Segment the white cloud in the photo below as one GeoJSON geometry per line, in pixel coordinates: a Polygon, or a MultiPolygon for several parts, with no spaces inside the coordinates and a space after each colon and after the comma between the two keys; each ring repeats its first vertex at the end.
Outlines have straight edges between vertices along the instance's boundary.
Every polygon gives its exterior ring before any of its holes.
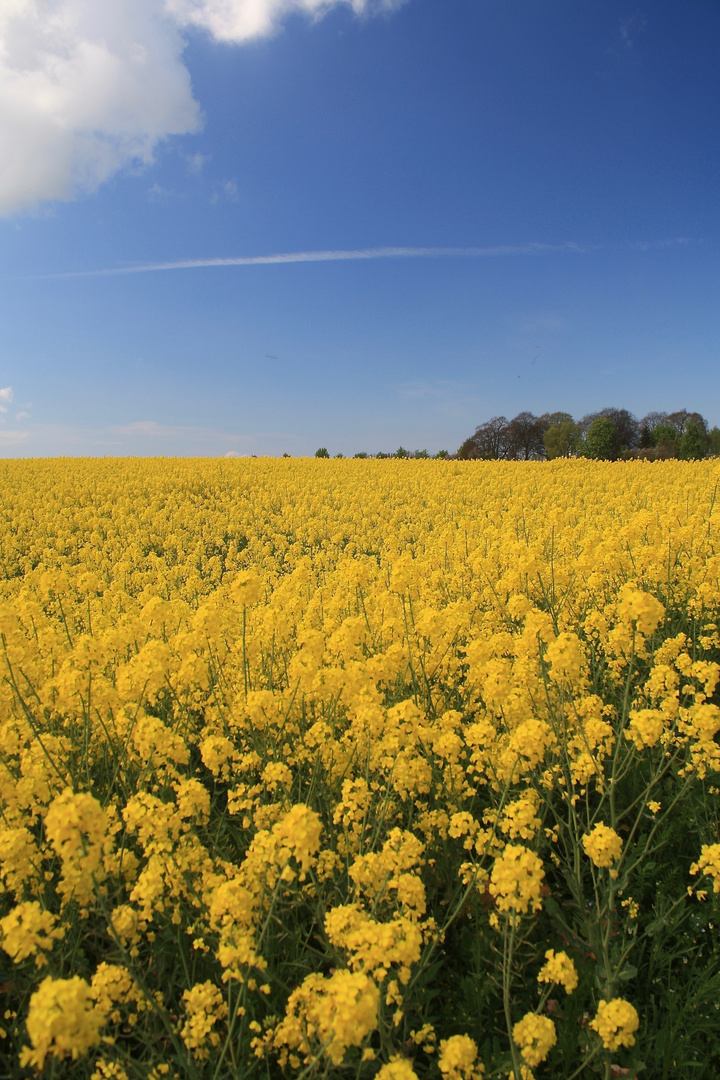
{"type": "Polygon", "coordinates": [[[208,32],[219,41],[241,43],[257,37],[269,35],[277,30],[284,17],[291,13],[298,12],[317,18],[321,17],[332,8],[342,4],[349,6],[358,15],[394,10],[402,5],[405,0],[165,0],[166,8],[182,26],[192,26],[208,32]]]}
{"type": "Polygon", "coordinates": [[[159,139],[198,130],[200,113],[192,94],[189,74],[181,59],[184,42],[179,30],[164,14],[157,0],[5,0],[0,7],[0,213],[8,213],[44,200],[69,198],[81,190],[93,190],[120,168],[134,162],[149,163],[159,139]]]}
{"type": "Polygon", "coordinates": [[[8,386],[9,387],[0,388],[0,412],[4,413],[7,412],[9,406],[12,402],[14,398],[14,394],[12,388],[8,386]]]}
{"type": "MultiPolygon", "coordinates": [[[[337,5],[349,6],[358,15],[397,8],[406,0],[0,0],[0,216],[48,201],[69,199],[83,191],[93,191],[123,166],[151,163],[157,144],[169,136],[186,134],[199,129],[201,116],[182,57],[185,44],[182,29],[197,28],[223,42],[239,43],[276,31],[287,14],[299,12],[318,18],[337,5]]],[[[200,157],[193,159],[199,172],[200,157]]]]}

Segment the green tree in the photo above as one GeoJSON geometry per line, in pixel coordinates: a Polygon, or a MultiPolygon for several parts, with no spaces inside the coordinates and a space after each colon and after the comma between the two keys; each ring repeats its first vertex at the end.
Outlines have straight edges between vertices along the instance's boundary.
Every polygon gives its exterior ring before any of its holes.
{"type": "Polygon", "coordinates": [[[544,441],[546,456],[550,460],[560,457],[566,457],[576,452],[580,442],[581,434],[579,426],[570,419],[553,424],[547,429],[544,435],[544,441]]]}
{"type": "Polygon", "coordinates": [[[618,430],[614,422],[607,417],[599,416],[593,420],[588,429],[582,449],[585,456],[598,460],[613,460],[618,456],[621,446],[618,430]]]}
{"type": "Polygon", "coordinates": [[[720,428],[715,426],[708,431],[709,451],[709,455],[715,457],[720,456],[720,428]]]}
{"type": "Polygon", "coordinates": [[[654,446],[652,431],[648,423],[643,421],[640,431],[638,445],[640,449],[648,449],[654,446]]]}
{"type": "Polygon", "coordinates": [[[696,460],[705,457],[708,449],[709,438],[707,434],[695,420],[690,420],[687,424],[684,432],[680,440],[678,451],[679,457],[685,460],[696,460]]]}
{"type": "Polygon", "coordinates": [[[571,414],[563,411],[556,411],[554,412],[547,412],[541,415],[539,419],[542,423],[544,428],[546,429],[556,424],[560,424],[566,421],[574,422],[571,414]]]}
{"type": "Polygon", "coordinates": [[[677,429],[674,425],[667,423],[661,423],[654,427],[651,434],[654,446],[659,450],[660,456],[666,458],[678,456],[678,445],[680,436],[677,429]]]}
{"type": "Polygon", "coordinates": [[[405,459],[410,457],[410,453],[404,447],[400,446],[396,451],[393,456],[397,458],[405,459]]]}
{"type": "Polygon", "coordinates": [[[317,450],[316,451],[314,456],[317,458],[329,458],[330,456],[328,451],[326,447],[322,447],[317,450]]]}
{"type": "Polygon", "coordinates": [[[444,449],[440,449],[435,455],[435,459],[447,459],[450,455],[448,451],[444,449]]]}

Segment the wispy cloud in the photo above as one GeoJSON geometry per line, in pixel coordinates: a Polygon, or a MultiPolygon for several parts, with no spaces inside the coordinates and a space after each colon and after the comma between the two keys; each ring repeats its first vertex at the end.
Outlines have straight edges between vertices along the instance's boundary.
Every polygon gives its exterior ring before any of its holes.
{"type": "Polygon", "coordinates": [[[242,434],[195,425],[165,424],[152,420],[139,420],[123,424],[93,427],[40,423],[23,425],[23,429],[5,430],[0,426],[0,456],[12,455],[15,449],[38,456],[111,454],[116,455],[130,454],[223,456],[231,452],[240,457],[254,452],[259,438],[274,437],[274,433],[263,433],[242,434]]]}
{"type": "Polygon", "coordinates": [[[116,267],[83,270],[33,276],[33,280],[42,279],[111,276],[193,269],[294,264],[388,259],[495,258],[549,254],[589,254],[603,251],[624,250],[646,251],[693,243],[688,237],[656,241],[636,241],[614,245],[587,245],[572,241],[556,244],[536,242],[488,246],[446,247],[425,247],[395,246],[349,249],[315,250],[259,255],[202,258],[146,263],[116,267]]]}
{"type": "Polygon", "coordinates": [[[411,409],[458,419],[466,415],[469,409],[473,409],[482,401],[470,383],[444,379],[430,380],[419,379],[399,384],[397,390],[399,401],[411,409]]]}
{"type": "Polygon", "coordinates": [[[6,413],[14,398],[14,394],[12,388],[8,386],[9,387],[0,388],[0,412],[6,413]]]}
{"type": "Polygon", "coordinates": [[[198,152],[186,158],[186,168],[189,175],[196,176],[200,176],[202,173],[205,165],[209,160],[209,156],[198,152]]]}
{"type": "Polygon", "coordinates": [[[385,259],[450,258],[454,257],[483,258],[558,252],[578,253],[593,250],[573,242],[559,244],[531,243],[516,245],[502,245],[483,247],[376,247],[372,248],[305,251],[249,256],[238,256],[181,260],[140,264],[122,267],[77,271],[41,276],[53,278],[124,275],[128,274],[217,267],[252,266],[385,259]]]}
{"type": "Polygon", "coordinates": [[[222,197],[231,202],[237,202],[239,198],[238,182],[234,179],[224,181],[217,185],[210,198],[211,204],[217,204],[222,197]]]}
{"type": "Polygon", "coordinates": [[[0,429],[0,446],[15,446],[27,441],[30,437],[30,433],[26,431],[16,430],[8,430],[0,429]]]}

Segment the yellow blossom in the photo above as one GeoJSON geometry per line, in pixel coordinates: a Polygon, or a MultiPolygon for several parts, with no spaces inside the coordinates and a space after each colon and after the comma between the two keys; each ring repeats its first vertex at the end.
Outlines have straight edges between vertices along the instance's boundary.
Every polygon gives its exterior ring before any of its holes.
{"type": "Polygon", "coordinates": [[[520,1049],[523,1059],[531,1068],[544,1061],[557,1040],[555,1025],[549,1017],[541,1016],[531,1012],[527,1014],[513,1026],[513,1040],[520,1049]]]}
{"type": "Polygon", "coordinates": [[[595,825],[591,832],[582,837],[582,842],[584,850],[596,867],[603,868],[612,867],[620,858],[622,851],[622,839],[613,829],[600,822],[595,825]]]}
{"type": "Polygon", "coordinates": [[[635,1043],[635,1033],[639,1026],[639,1017],[636,1009],[631,1003],[621,998],[615,998],[610,1001],[600,1000],[595,1018],[590,1023],[590,1027],[594,1029],[601,1038],[605,1048],[612,1051],[622,1046],[631,1048],[635,1043]]]}
{"type": "Polygon", "coordinates": [[[30,1066],[41,1072],[48,1055],[60,1058],[71,1057],[74,1061],[100,1042],[99,1030],[103,1022],[102,1014],[94,1006],[89,984],[78,976],[67,979],[54,979],[48,976],[32,995],[27,1020],[27,1032],[32,1046],[23,1048],[20,1059],[21,1066],[30,1066]]]}

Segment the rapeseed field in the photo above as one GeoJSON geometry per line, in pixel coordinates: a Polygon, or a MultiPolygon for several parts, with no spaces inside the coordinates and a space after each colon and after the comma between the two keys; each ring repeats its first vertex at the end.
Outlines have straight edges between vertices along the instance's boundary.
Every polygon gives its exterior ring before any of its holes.
{"type": "Polygon", "coordinates": [[[717,462],[685,463],[66,459],[0,463],[0,1076],[117,1080],[220,1080],[224,1078],[455,1080],[598,1077],[699,1078],[720,1076],[720,704],[720,517],[717,462]]]}

